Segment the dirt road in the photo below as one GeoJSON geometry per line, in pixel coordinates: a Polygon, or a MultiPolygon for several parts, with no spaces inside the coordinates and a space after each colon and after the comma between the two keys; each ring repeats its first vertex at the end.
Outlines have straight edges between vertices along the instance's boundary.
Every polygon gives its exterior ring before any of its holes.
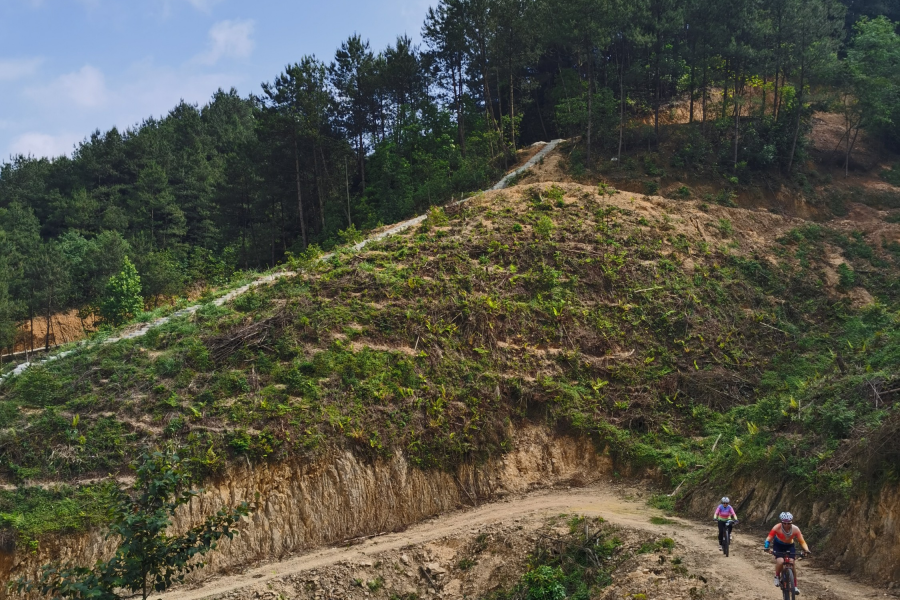
{"type": "MultiPolygon", "coordinates": [[[[304,573],[321,571],[340,564],[368,564],[389,552],[412,548],[455,536],[470,534],[486,526],[514,522],[517,529],[537,528],[549,517],[563,513],[602,517],[614,525],[673,538],[684,553],[683,564],[692,573],[706,581],[709,591],[721,591],[724,597],[742,600],[779,598],[779,592],[772,584],[771,558],[760,551],[763,535],[759,532],[736,531],[731,557],[725,559],[718,550],[713,522],[698,522],[677,518],[664,525],[652,525],[649,518],[663,514],[649,507],[638,491],[609,485],[596,485],[587,488],[538,492],[440,516],[412,527],[405,531],[372,538],[352,547],[335,547],[323,549],[251,570],[239,575],[216,578],[199,588],[176,590],[164,596],[164,600],[198,600],[212,596],[261,597],[265,592],[251,592],[247,588],[258,590],[272,589],[273,580],[280,580],[304,573]]],[[[828,600],[885,597],[885,591],[867,587],[816,566],[814,559],[800,563],[799,580],[803,598],[828,600]]]]}

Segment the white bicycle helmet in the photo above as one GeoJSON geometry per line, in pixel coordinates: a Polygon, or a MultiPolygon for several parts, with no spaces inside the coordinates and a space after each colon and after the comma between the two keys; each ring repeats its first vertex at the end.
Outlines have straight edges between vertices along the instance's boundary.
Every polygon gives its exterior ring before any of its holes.
{"type": "Polygon", "coordinates": [[[728,497],[724,497],[721,499],[721,503],[724,504],[728,504],[730,503],[730,499],[728,497]]]}
{"type": "Polygon", "coordinates": [[[793,519],[793,515],[789,512],[782,512],[780,515],[780,519],[782,523],[792,523],[793,519]]]}

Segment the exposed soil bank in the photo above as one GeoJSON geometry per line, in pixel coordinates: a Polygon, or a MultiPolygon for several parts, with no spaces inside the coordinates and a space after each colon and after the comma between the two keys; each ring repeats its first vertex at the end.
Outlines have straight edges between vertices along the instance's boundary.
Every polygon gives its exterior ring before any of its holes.
{"type": "MultiPolygon", "coordinates": [[[[251,516],[242,533],[209,556],[208,566],[191,577],[195,580],[246,568],[256,563],[282,558],[297,552],[358,537],[402,529],[410,525],[461,506],[473,506],[484,500],[567,482],[580,486],[612,472],[611,459],[598,453],[589,439],[554,435],[533,425],[515,433],[513,451],[479,465],[463,465],[452,472],[415,469],[401,453],[388,460],[364,461],[347,450],[309,463],[301,460],[233,469],[227,478],[207,483],[205,492],[174,523],[179,530],[225,506],[258,498],[259,509],[251,516]]],[[[24,574],[34,576],[42,565],[51,561],[71,561],[87,565],[107,555],[113,548],[100,531],[43,541],[38,551],[0,552],[0,575],[6,581],[24,574]]]]}

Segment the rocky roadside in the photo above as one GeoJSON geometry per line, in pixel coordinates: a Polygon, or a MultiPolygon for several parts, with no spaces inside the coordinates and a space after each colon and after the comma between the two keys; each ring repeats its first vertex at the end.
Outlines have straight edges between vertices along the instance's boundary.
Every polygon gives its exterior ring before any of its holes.
{"type": "MultiPolygon", "coordinates": [[[[505,523],[489,525],[420,545],[374,554],[363,560],[343,561],[333,565],[275,579],[218,596],[217,600],[366,599],[410,600],[479,598],[493,597],[513,587],[533,563],[539,547],[553,554],[553,544],[562,544],[578,535],[569,525],[570,517],[560,516],[547,520],[511,519],[505,523]]],[[[652,598],[691,599],[703,597],[709,590],[705,577],[690,572],[683,559],[686,548],[670,538],[658,538],[647,532],[611,526],[609,534],[622,541],[614,556],[605,557],[612,580],[608,585],[594,589],[594,598],[648,600],[652,598]]]]}

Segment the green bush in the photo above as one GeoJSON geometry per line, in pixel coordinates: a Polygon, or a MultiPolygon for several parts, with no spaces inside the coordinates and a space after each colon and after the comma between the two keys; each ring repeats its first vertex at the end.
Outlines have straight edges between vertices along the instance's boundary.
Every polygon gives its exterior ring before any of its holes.
{"type": "Polygon", "coordinates": [[[32,407],[44,407],[64,403],[66,399],[66,391],[63,387],[58,376],[42,365],[33,365],[15,380],[15,390],[17,398],[20,404],[32,407]]]}
{"type": "Polygon", "coordinates": [[[856,282],[856,273],[845,263],[841,263],[837,268],[839,279],[839,286],[846,289],[852,288],[856,282]]]}
{"type": "Polygon", "coordinates": [[[240,312],[247,313],[257,311],[268,305],[268,300],[259,292],[255,290],[251,290],[235,297],[232,301],[232,305],[234,309],[240,312]]]}
{"type": "Polygon", "coordinates": [[[542,565],[524,575],[522,579],[526,592],[526,598],[529,600],[562,600],[566,598],[566,590],[564,585],[565,575],[560,567],[554,568],[547,565],[542,565]]]}
{"type": "Polygon", "coordinates": [[[144,306],[143,299],[141,295],[141,280],[134,265],[126,255],[122,271],[108,280],[105,291],[100,303],[100,314],[104,322],[117,326],[126,322],[142,311],[144,306]]]}
{"type": "Polygon", "coordinates": [[[552,219],[545,215],[541,215],[533,227],[535,234],[540,238],[545,239],[549,239],[556,227],[552,219]]]}
{"type": "Polygon", "coordinates": [[[880,177],[885,181],[889,183],[894,186],[900,187],[900,164],[894,164],[890,169],[882,170],[880,173],[880,177]]]}
{"type": "Polygon", "coordinates": [[[734,232],[732,224],[730,220],[724,218],[720,218],[717,224],[717,228],[723,237],[728,237],[732,236],[734,232]]]}

